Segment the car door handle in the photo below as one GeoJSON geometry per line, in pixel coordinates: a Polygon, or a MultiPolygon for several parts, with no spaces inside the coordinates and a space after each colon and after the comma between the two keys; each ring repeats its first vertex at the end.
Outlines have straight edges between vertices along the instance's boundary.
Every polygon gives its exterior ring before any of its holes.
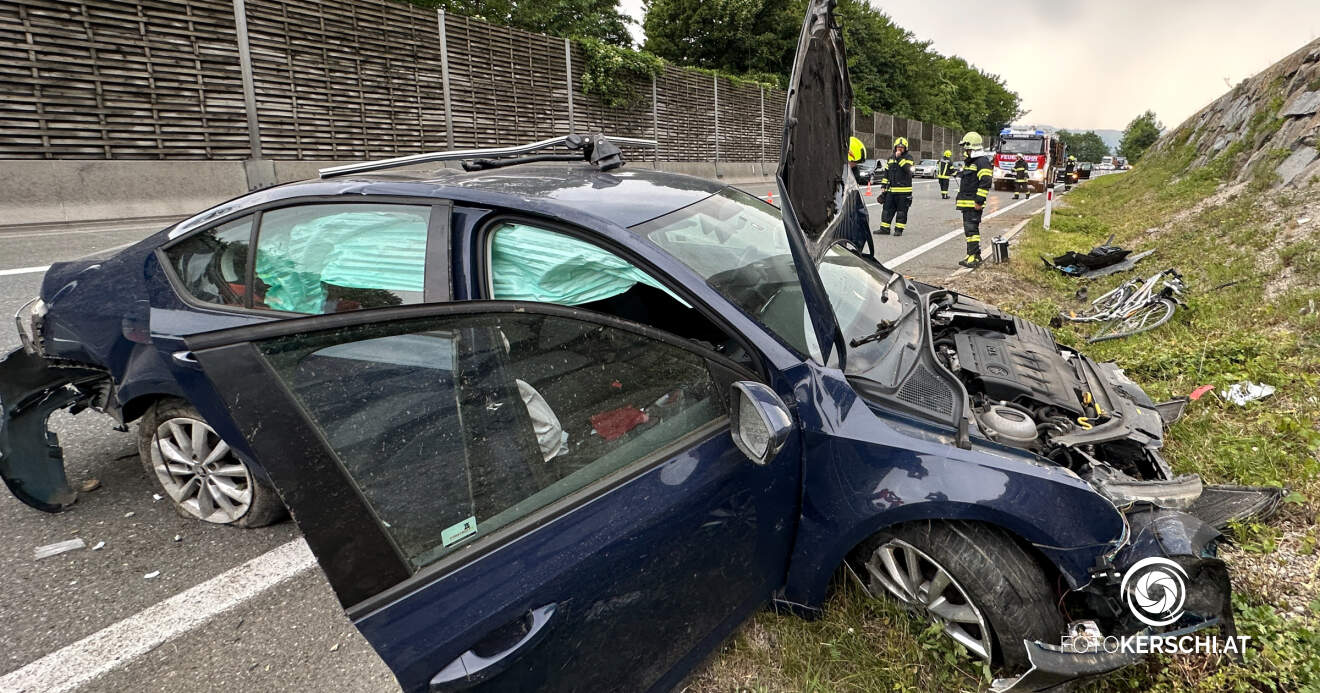
{"type": "Polygon", "coordinates": [[[200,369],[200,365],[193,353],[187,350],[173,352],[172,357],[177,363],[193,369],[200,369]]]}
{"type": "Polygon", "coordinates": [[[551,629],[547,627],[552,621],[557,605],[552,603],[530,611],[519,619],[500,628],[488,635],[478,644],[455,659],[430,680],[430,693],[442,693],[463,690],[488,680],[501,672],[514,662],[520,655],[536,646],[551,629]]]}

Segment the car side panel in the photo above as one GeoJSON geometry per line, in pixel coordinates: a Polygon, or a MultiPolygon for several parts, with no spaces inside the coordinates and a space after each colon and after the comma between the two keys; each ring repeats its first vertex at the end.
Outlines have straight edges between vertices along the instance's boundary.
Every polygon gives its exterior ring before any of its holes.
{"type": "Polygon", "coordinates": [[[785,594],[789,601],[817,608],[823,601],[831,578],[848,552],[882,528],[910,521],[950,519],[980,521],[997,525],[1026,541],[1051,560],[1073,587],[1089,582],[1088,568],[1125,534],[1124,520],[1114,506],[1075,476],[1059,468],[1034,464],[1026,457],[975,445],[969,451],[956,447],[953,434],[877,415],[854,391],[838,371],[807,363],[801,367],[809,372],[798,390],[798,409],[804,431],[805,462],[803,511],[785,594]]]}

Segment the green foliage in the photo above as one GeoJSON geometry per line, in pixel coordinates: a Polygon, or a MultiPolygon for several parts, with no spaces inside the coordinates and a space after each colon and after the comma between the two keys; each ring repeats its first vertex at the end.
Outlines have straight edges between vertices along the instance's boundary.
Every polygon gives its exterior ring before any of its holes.
{"type": "Polygon", "coordinates": [[[579,39],[585,58],[582,74],[581,85],[584,93],[597,96],[607,106],[613,108],[629,108],[637,104],[640,99],[636,87],[639,81],[659,75],[663,68],[663,60],[645,51],[635,51],[592,39],[579,39]]]}
{"type": "Polygon", "coordinates": [[[492,23],[569,38],[592,39],[618,46],[632,46],[632,39],[628,29],[633,20],[619,10],[618,0],[410,0],[414,5],[440,9],[492,23]]]}
{"type": "MultiPolygon", "coordinates": [[[[999,77],[980,71],[960,58],[940,55],[864,0],[841,0],[836,11],[845,36],[855,105],[865,113],[878,111],[961,129],[993,132],[1019,115],[1020,99],[999,77]]],[[[646,49],[675,64],[717,70],[727,74],[755,74],[758,82],[773,74],[777,84],[786,86],[806,6],[802,0],[652,0],[643,23],[647,36],[646,49]]]]}
{"type": "Polygon", "coordinates": [[[1148,110],[1130,122],[1125,130],[1118,150],[1120,155],[1127,158],[1130,163],[1135,164],[1152,144],[1158,139],[1163,126],[1158,120],[1154,112],[1148,110]]]}
{"type": "Polygon", "coordinates": [[[1110,150],[1101,137],[1093,131],[1081,132],[1073,132],[1066,130],[1060,130],[1057,134],[1067,148],[1068,154],[1074,156],[1080,161],[1099,162],[1105,156],[1110,155],[1110,150]]]}
{"type": "Polygon", "coordinates": [[[756,80],[785,87],[805,9],[799,0],[652,0],[643,21],[646,36],[645,49],[677,65],[714,70],[727,75],[757,75],[756,80]]]}

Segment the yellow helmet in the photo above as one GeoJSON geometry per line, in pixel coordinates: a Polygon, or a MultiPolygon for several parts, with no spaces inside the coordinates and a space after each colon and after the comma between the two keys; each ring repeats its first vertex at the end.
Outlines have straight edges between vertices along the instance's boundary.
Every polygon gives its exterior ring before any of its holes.
{"type": "Polygon", "coordinates": [[[969,132],[964,135],[959,144],[966,149],[978,149],[982,147],[983,143],[982,137],[976,132],[969,132]]]}
{"type": "Polygon", "coordinates": [[[903,137],[899,137],[894,140],[894,147],[896,148],[900,146],[904,147],[905,149],[909,148],[909,144],[907,138],[903,137]]]}
{"type": "Polygon", "coordinates": [[[943,154],[944,157],[950,157],[953,155],[952,154],[951,150],[945,150],[943,154]]]}

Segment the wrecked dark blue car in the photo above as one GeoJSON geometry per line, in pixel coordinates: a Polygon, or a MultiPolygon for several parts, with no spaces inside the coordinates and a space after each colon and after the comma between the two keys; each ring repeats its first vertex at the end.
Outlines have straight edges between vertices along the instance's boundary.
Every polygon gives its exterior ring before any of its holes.
{"type": "Polygon", "coordinates": [[[408,690],[669,690],[754,611],[772,601],[809,615],[820,609],[839,575],[936,622],[973,656],[995,662],[1009,676],[997,686],[1035,691],[1132,662],[1130,655],[1060,648],[1063,638],[1232,626],[1227,572],[1214,554],[1219,525],[1272,503],[1270,491],[1204,487],[1195,476],[1176,477],[1159,453],[1164,428],[1180,414],[1182,402],[1155,404],[1118,369],[1056,344],[1047,330],[957,293],[915,282],[853,252],[866,213],[846,162],[851,95],[832,1],[811,2],[794,69],[779,176],[782,210],[714,182],[624,167],[621,151],[645,142],[573,137],[507,149],[425,155],[326,170],[320,180],[263,190],[218,206],[106,259],[56,265],[18,320],[25,346],[0,362],[0,471],[13,494],[39,510],[61,511],[75,502],[47,416],[60,408],[96,409],[139,426],[143,464],[184,514],[214,522],[256,527],[292,513],[348,614],[408,690]],[[1177,565],[1185,578],[1176,611],[1139,617],[1120,588],[1125,570],[1153,556],[1177,565]],[[401,167],[461,159],[466,170],[403,171],[401,167]]]}

